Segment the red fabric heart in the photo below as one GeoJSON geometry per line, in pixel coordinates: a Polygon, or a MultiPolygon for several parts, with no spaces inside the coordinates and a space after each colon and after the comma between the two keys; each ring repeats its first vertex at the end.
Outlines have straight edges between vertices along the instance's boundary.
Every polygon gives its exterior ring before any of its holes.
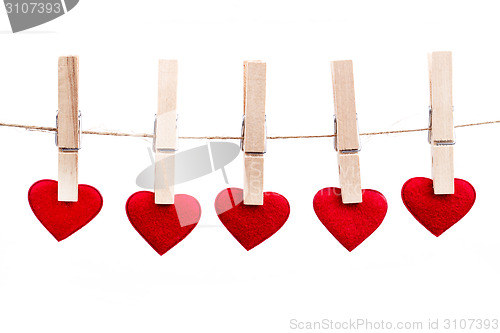
{"type": "Polygon", "coordinates": [[[387,212],[387,202],[384,196],[376,190],[363,190],[362,199],[362,203],[350,204],[342,204],[341,191],[339,188],[331,187],[320,190],[315,196],[313,201],[313,205],[315,212],[319,219],[327,229],[348,251],[352,251],[374,232],[381,224],[387,212]]]}
{"type": "Polygon", "coordinates": [[[443,233],[465,216],[473,206],[476,196],[475,189],[471,184],[464,180],[455,178],[455,193],[448,195],[434,195],[433,180],[423,177],[417,177],[408,180],[402,187],[402,198],[406,207],[415,218],[427,229],[437,237],[443,233]]]}
{"type": "Polygon", "coordinates": [[[228,188],[219,193],[215,201],[215,209],[218,216],[222,223],[238,242],[248,251],[260,244],[277,232],[284,224],[288,218],[290,213],[290,207],[287,199],[278,193],[268,192],[264,192],[264,204],[260,206],[254,205],[244,205],[243,200],[243,190],[238,188],[228,188]]]}
{"type": "Polygon", "coordinates": [[[154,193],[147,191],[139,191],[130,196],[126,204],[126,213],[132,225],[136,230],[158,254],[163,255],[180,242],[196,227],[201,215],[201,208],[197,200],[189,195],[181,194],[175,195],[174,204],[164,205],[157,205],[154,201],[154,193]]]}
{"type": "Polygon", "coordinates": [[[41,180],[34,183],[30,188],[28,194],[28,200],[32,211],[45,228],[55,237],[57,241],[62,241],[89,223],[101,210],[103,203],[102,197],[98,190],[91,186],[87,185],[78,185],[78,202],[58,202],[58,185],[57,181],[51,180],[41,180]]]}

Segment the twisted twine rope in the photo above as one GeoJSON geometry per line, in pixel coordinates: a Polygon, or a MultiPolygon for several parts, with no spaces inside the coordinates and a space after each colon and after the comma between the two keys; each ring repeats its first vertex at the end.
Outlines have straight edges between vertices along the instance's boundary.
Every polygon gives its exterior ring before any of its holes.
{"type": "MultiPolygon", "coordinates": [[[[113,131],[99,131],[83,130],[81,134],[106,136],[127,137],[153,138],[153,134],[145,133],[129,133],[113,131]]],[[[0,127],[5,127],[25,129],[30,131],[47,132],[55,132],[58,130],[54,127],[48,127],[0,122],[0,127]]],[[[360,133],[360,135],[366,136],[390,134],[396,134],[426,131],[430,130],[430,128],[419,128],[417,129],[396,130],[373,132],[360,133]]],[[[270,136],[266,138],[273,140],[278,139],[304,139],[327,138],[335,137],[335,134],[326,134],[324,135],[312,135],[290,136],[270,136]]],[[[243,138],[239,136],[180,136],[179,139],[192,139],[199,140],[203,139],[212,140],[240,140],[243,138]]],[[[489,121],[456,125],[455,128],[459,128],[495,124],[500,123],[500,120],[492,120],[494,121],[489,121]]]]}

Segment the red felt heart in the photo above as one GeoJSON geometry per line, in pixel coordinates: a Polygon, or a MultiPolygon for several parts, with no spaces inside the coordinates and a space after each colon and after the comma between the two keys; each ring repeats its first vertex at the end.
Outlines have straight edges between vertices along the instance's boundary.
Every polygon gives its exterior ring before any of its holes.
{"type": "Polygon", "coordinates": [[[455,178],[455,193],[448,195],[434,195],[433,180],[423,177],[417,177],[408,180],[403,186],[402,191],[402,198],[405,205],[412,215],[427,229],[436,236],[439,236],[460,220],[467,214],[474,204],[476,195],[474,187],[465,180],[455,178]]]}
{"type": "Polygon", "coordinates": [[[57,181],[51,180],[41,180],[34,183],[30,188],[28,194],[28,198],[30,206],[35,215],[42,224],[58,241],[62,241],[89,223],[101,210],[103,203],[102,197],[98,190],[91,186],[87,185],[78,185],[78,202],[62,202],[58,201],[58,185],[57,181]]]}
{"type": "Polygon", "coordinates": [[[163,255],[180,242],[196,227],[201,215],[201,208],[197,200],[189,195],[181,194],[175,195],[174,204],[164,205],[159,205],[155,204],[153,192],[145,191],[139,191],[130,196],[126,204],[126,209],[127,215],[132,225],[136,230],[158,254],[163,255]]]}
{"type": "Polygon", "coordinates": [[[315,212],[319,219],[327,229],[348,251],[352,251],[374,232],[381,224],[387,212],[387,202],[384,196],[376,190],[363,190],[362,199],[362,203],[350,204],[342,204],[341,191],[339,188],[331,187],[320,190],[315,196],[313,201],[313,205],[315,212]]]}
{"type": "Polygon", "coordinates": [[[238,188],[228,188],[219,193],[215,201],[215,209],[218,216],[222,223],[238,242],[248,251],[260,244],[277,232],[284,224],[289,217],[290,207],[287,199],[278,193],[270,192],[264,192],[264,205],[244,205],[243,200],[243,190],[238,188]]]}

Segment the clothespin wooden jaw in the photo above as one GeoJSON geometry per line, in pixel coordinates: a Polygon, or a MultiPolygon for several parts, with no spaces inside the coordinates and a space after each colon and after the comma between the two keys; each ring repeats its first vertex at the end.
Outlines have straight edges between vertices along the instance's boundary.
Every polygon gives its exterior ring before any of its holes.
{"type": "Polygon", "coordinates": [[[177,132],[177,88],[178,66],[177,60],[159,60],[159,67],[158,98],[158,110],[155,121],[155,126],[153,142],[153,146],[155,153],[155,178],[154,187],[156,204],[174,204],[174,187],[175,165],[175,153],[177,149],[177,143],[178,139],[177,132]]]}
{"type": "Polygon", "coordinates": [[[264,201],[263,187],[264,155],[267,141],[266,132],[265,100],[266,96],[266,63],[259,61],[244,61],[244,120],[242,134],[243,137],[242,148],[244,152],[244,205],[263,205],[264,201]]]}
{"type": "Polygon", "coordinates": [[[359,153],[360,147],[355,102],[353,71],[352,61],[347,60],[345,61],[335,61],[331,62],[332,79],[333,83],[335,112],[335,148],[338,152],[339,177],[341,190],[342,202],[345,204],[358,203],[362,202],[362,191],[361,187],[359,153]]]}
{"type": "Polygon", "coordinates": [[[432,176],[433,180],[434,194],[454,194],[454,146],[455,142],[454,133],[453,113],[452,90],[452,56],[451,52],[432,52],[429,56],[430,100],[430,111],[429,116],[430,120],[429,141],[431,145],[432,163],[432,176]]]}
{"type": "Polygon", "coordinates": [[[79,67],[79,60],[77,56],[66,56],[59,58],[58,65],[58,105],[57,124],[56,143],[58,147],[58,200],[65,202],[74,202],[78,201],[78,151],[80,148],[80,119],[78,103],[79,67]]]}

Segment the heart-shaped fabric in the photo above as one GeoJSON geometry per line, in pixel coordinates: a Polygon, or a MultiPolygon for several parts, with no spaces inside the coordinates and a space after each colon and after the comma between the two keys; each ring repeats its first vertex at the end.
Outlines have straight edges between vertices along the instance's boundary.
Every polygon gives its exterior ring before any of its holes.
{"type": "Polygon", "coordinates": [[[28,194],[28,200],[31,208],[35,215],[45,228],[55,237],[57,241],[62,241],[89,223],[101,210],[103,203],[102,197],[98,190],[91,186],[87,185],[78,185],[78,202],[62,202],[58,201],[58,182],[53,180],[41,180],[34,183],[30,188],[28,194]]]}
{"type": "Polygon", "coordinates": [[[455,186],[455,193],[447,195],[434,195],[433,180],[423,177],[417,177],[408,180],[402,187],[402,199],[406,207],[415,218],[418,221],[428,230],[437,237],[443,233],[465,216],[473,206],[476,196],[475,189],[471,184],[464,180],[455,178],[454,182],[455,186]]]}
{"type": "Polygon", "coordinates": [[[189,195],[181,194],[174,195],[174,204],[164,205],[159,205],[155,204],[154,193],[149,191],[139,191],[130,196],[126,204],[126,213],[132,225],[136,230],[158,254],[163,255],[180,242],[196,227],[201,215],[201,208],[197,200],[189,195]]]}
{"type": "Polygon", "coordinates": [[[387,212],[387,202],[384,196],[380,192],[373,190],[363,190],[362,199],[362,203],[348,204],[342,204],[341,192],[340,188],[330,187],[321,190],[316,194],[313,201],[313,205],[315,212],[319,219],[327,229],[348,251],[352,251],[374,232],[381,224],[387,212]]]}
{"type": "Polygon", "coordinates": [[[243,200],[243,190],[238,188],[228,188],[219,193],[215,201],[215,209],[218,216],[222,223],[238,242],[248,251],[260,244],[277,232],[284,224],[288,218],[290,213],[290,207],[287,199],[278,193],[270,192],[264,192],[264,205],[244,205],[243,200]]]}

